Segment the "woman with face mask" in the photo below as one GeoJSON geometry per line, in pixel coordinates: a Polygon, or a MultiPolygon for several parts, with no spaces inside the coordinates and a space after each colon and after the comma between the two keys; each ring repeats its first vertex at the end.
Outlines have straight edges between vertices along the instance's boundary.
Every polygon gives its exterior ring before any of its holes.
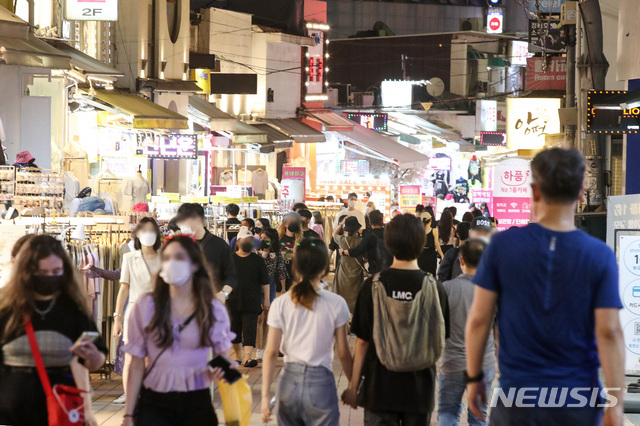
{"type": "MultiPolygon", "coordinates": [[[[152,290],[152,281],[160,270],[161,264],[159,250],[162,244],[162,234],[158,224],[153,218],[145,217],[140,220],[135,232],[134,247],[135,251],[125,254],[123,258],[120,282],[120,287],[117,298],[114,316],[113,334],[117,341],[122,333],[125,346],[128,342],[128,329],[122,325],[127,324],[130,313],[138,299],[144,294],[152,290]],[[128,302],[126,314],[124,308],[128,297],[128,302]],[[124,319],[122,314],[127,315],[124,319]]],[[[131,357],[125,353],[123,373],[123,385],[126,393],[113,402],[117,404],[125,403],[128,376],[127,372],[131,357]]]]}
{"type": "Polygon", "coordinates": [[[267,269],[263,257],[253,252],[255,242],[254,236],[249,230],[242,228],[239,232],[237,238],[237,250],[233,255],[238,278],[238,285],[231,294],[227,302],[231,317],[231,329],[236,336],[232,343],[238,362],[249,368],[255,367],[259,364],[253,357],[253,350],[256,345],[257,337],[258,317],[263,311],[268,311],[270,304],[270,289],[267,269]]]}
{"type": "Polygon", "coordinates": [[[278,235],[280,242],[280,247],[285,263],[288,275],[284,289],[280,288],[277,289],[278,292],[288,291],[292,283],[291,281],[292,273],[292,261],[296,246],[303,240],[304,236],[301,225],[301,218],[299,214],[294,212],[290,212],[285,214],[282,222],[278,229],[278,235]]]}
{"type": "MultiPolygon", "coordinates": [[[[0,401],[0,424],[9,425],[39,426],[48,424],[45,394],[38,374],[26,332],[24,320],[25,316],[30,320],[51,385],[63,384],[90,391],[90,381],[88,372],[99,368],[103,365],[107,350],[101,339],[85,343],[72,351],[73,344],[85,332],[97,332],[96,326],[92,321],[85,296],[74,274],[75,269],[60,242],[50,236],[38,235],[26,240],[17,255],[7,285],[0,290],[0,387],[2,394],[0,401]]],[[[85,424],[92,426],[97,425],[91,406],[91,395],[88,391],[85,396],[85,424]]]]}
{"type": "Polygon", "coordinates": [[[153,292],[143,296],[135,303],[127,326],[129,337],[125,350],[132,358],[129,368],[124,426],[140,426],[218,425],[218,421],[213,407],[209,386],[223,378],[223,372],[219,369],[210,370],[207,364],[211,350],[214,357],[223,356],[230,350],[233,337],[227,312],[224,305],[215,298],[214,285],[205,265],[201,250],[191,236],[174,236],[167,241],[162,252],[161,271],[154,281],[153,292]]]}
{"type": "MultiPolygon", "coordinates": [[[[262,231],[260,238],[260,245],[258,253],[263,259],[267,268],[270,290],[270,299],[271,305],[278,295],[277,291],[277,287],[284,288],[285,286],[287,275],[286,267],[280,249],[280,245],[277,230],[269,228],[262,231]]],[[[269,311],[265,309],[258,319],[258,342],[257,359],[262,361],[266,343],[268,330],[266,320],[269,311]]]]}

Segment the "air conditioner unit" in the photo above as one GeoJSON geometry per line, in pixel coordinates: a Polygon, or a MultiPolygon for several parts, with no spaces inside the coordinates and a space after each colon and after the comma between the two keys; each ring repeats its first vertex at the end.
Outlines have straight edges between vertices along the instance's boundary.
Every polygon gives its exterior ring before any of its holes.
{"type": "Polygon", "coordinates": [[[482,31],[484,25],[483,22],[483,18],[469,18],[465,19],[460,19],[460,31],[482,31]]]}
{"type": "Polygon", "coordinates": [[[352,95],[350,104],[354,106],[364,107],[368,107],[373,105],[374,100],[374,96],[373,92],[356,92],[351,94],[352,95]]]}

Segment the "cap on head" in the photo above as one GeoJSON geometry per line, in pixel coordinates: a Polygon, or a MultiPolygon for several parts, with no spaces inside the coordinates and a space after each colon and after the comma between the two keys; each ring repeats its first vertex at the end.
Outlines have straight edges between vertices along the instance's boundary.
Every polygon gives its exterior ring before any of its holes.
{"type": "Polygon", "coordinates": [[[345,221],[344,229],[345,231],[350,233],[357,232],[361,227],[361,225],[357,217],[351,216],[352,217],[348,217],[345,221]]]}
{"type": "Polygon", "coordinates": [[[482,216],[475,217],[471,225],[471,230],[477,231],[478,230],[491,231],[493,227],[492,228],[492,223],[489,219],[482,216]]]}

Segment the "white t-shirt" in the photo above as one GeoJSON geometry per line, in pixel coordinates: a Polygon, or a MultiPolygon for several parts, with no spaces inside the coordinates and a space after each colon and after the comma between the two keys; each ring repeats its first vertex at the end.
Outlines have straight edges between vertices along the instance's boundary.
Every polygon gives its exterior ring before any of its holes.
{"type": "Polygon", "coordinates": [[[276,299],[269,310],[268,325],[281,330],[283,334],[280,351],[284,354],[284,362],[301,363],[310,366],[322,366],[332,371],[334,334],[336,329],[348,323],[350,319],[350,314],[346,301],[340,296],[322,289],[313,304],[313,311],[301,305],[295,305],[289,292],[276,299]]]}

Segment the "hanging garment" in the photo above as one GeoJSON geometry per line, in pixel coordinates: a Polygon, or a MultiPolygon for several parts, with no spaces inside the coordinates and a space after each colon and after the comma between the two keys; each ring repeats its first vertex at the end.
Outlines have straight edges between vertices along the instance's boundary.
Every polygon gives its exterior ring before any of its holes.
{"type": "Polygon", "coordinates": [[[447,179],[447,173],[444,171],[437,171],[434,175],[432,181],[434,185],[435,196],[440,196],[440,195],[444,196],[448,195],[449,191],[447,179]]]}
{"type": "Polygon", "coordinates": [[[234,184],[234,177],[233,172],[229,171],[228,171],[221,173],[219,179],[219,185],[224,186],[229,186],[234,184]]]}
{"type": "Polygon", "coordinates": [[[264,196],[265,195],[269,185],[268,174],[263,170],[260,169],[253,172],[252,175],[251,184],[254,190],[255,194],[264,196]]]}
{"type": "Polygon", "coordinates": [[[455,187],[453,193],[455,203],[469,203],[469,197],[468,199],[469,189],[469,184],[467,180],[461,177],[456,182],[455,187]]]}
{"type": "Polygon", "coordinates": [[[478,183],[482,184],[482,171],[480,165],[480,160],[474,156],[469,163],[468,172],[468,179],[473,187],[478,183]]]}
{"type": "Polygon", "coordinates": [[[252,182],[252,174],[249,170],[242,169],[238,171],[237,176],[237,184],[241,186],[250,186],[252,182]]]}

